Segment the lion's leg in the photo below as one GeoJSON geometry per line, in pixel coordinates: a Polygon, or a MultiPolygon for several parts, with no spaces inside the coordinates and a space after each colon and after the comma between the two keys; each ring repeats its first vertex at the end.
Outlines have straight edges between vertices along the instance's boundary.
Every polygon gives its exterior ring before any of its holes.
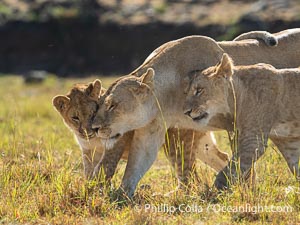
{"type": "Polygon", "coordinates": [[[115,148],[114,146],[114,148],[106,150],[105,150],[103,158],[101,159],[95,167],[93,171],[92,178],[97,178],[99,182],[103,184],[108,182],[108,185],[115,172],[115,170],[120,159],[122,155],[124,148],[115,148]]]}
{"type": "Polygon", "coordinates": [[[216,142],[214,136],[212,132],[209,132],[203,133],[198,132],[194,134],[197,141],[197,146],[196,157],[198,158],[206,164],[218,172],[225,168],[229,161],[229,157],[227,153],[223,152],[217,147],[216,142]]]}
{"type": "Polygon", "coordinates": [[[165,152],[172,165],[176,168],[179,184],[187,185],[190,180],[189,178],[197,175],[195,169],[195,159],[196,157],[212,168],[219,172],[221,170],[228,164],[229,159],[228,154],[220,151],[216,145],[214,137],[209,132],[205,133],[197,131],[182,129],[173,128],[168,130],[169,138],[169,148],[165,148],[165,152]]]}
{"type": "Polygon", "coordinates": [[[165,149],[165,153],[167,157],[171,164],[175,169],[179,184],[179,187],[182,187],[182,185],[188,185],[191,177],[196,176],[195,165],[195,146],[195,139],[193,130],[189,130],[174,128],[170,128],[168,131],[168,138],[166,138],[165,149]]]}
{"type": "Polygon", "coordinates": [[[91,156],[90,152],[92,151],[89,150],[83,150],[82,154],[82,158],[84,170],[84,174],[87,179],[90,179],[92,175],[93,171],[93,164],[90,156],[91,156]]]}
{"type": "Polygon", "coordinates": [[[150,124],[140,129],[135,130],[131,148],[129,153],[127,165],[125,171],[124,177],[123,177],[120,189],[129,197],[132,197],[139,181],[149,169],[153,163],[157,156],[158,151],[164,142],[165,130],[163,126],[161,121],[155,121],[150,124]]]}
{"type": "Polygon", "coordinates": [[[280,152],[281,152],[287,163],[291,172],[294,174],[298,181],[299,180],[300,182],[300,170],[299,166],[300,150],[300,140],[286,139],[278,137],[272,137],[271,139],[273,142],[278,148],[280,152]]]}
{"type": "Polygon", "coordinates": [[[84,169],[84,173],[86,178],[91,179],[93,174],[94,169],[97,164],[102,157],[102,152],[96,150],[96,148],[92,148],[88,149],[82,149],[82,157],[84,169]]]}
{"type": "Polygon", "coordinates": [[[235,183],[239,178],[243,179],[248,178],[249,172],[252,166],[255,162],[265,151],[265,147],[267,144],[268,137],[268,133],[261,134],[261,132],[248,130],[247,129],[239,130],[238,139],[237,152],[233,154],[232,158],[228,165],[220,172],[218,174],[215,181],[215,187],[219,189],[223,189],[228,187],[230,183],[235,183]]]}
{"type": "Polygon", "coordinates": [[[132,142],[133,136],[133,131],[124,134],[113,147],[112,149],[105,149],[103,158],[101,159],[95,167],[93,173],[93,177],[95,178],[96,177],[100,179],[101,181],[101,176],[105,175],[105,180],[108,181],[113,177],[116,168],[118,163],[123,155],[129,151],[132,142]]]}

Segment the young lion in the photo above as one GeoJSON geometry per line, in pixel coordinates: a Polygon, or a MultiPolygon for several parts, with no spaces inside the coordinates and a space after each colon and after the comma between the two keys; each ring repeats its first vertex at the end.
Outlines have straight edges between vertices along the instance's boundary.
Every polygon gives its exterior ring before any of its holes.
{"type": "Polygon", "coordinates": [[[128,152],[133,134],[133,132],[128,132],[112,146],[106,146],[100,138],[96,137],[95,133],[90,124],[98,106],[97,103],[99,95],[105,91],[101,86],[101,82],[99,80],[95,80],[94,82],[87,85],[85,84],[77,84],[71,89],[67,95],[59,95],[53,98],[53,105],[60,114],[65,124],[74,134],[77,141],[81,148],[85,175],[88,179],[97,176],[102,166],[104,169],[106,179],[109,180],[114,174],[117,164],[121,157],[127,159],[128,152]],[[108,150],[105,151],[106,148],[113,148],[108,150]]]}
{"type": "MultiPolygon", "coordinates": [[[[85,173],[86,177],[91,178],[97,176],[102,166],[107,179],[110,179],[113,175],[118,162],[120,158],[127,159],[129,150],[132,140],[134,131],[130,131],[121,137],[114,140],[105,140],[95,136],[95,130],[91,128],[91,122],[98,107],[97,103],[99,96],[105,91],[101,86],[100,80],[96,80],[88,85],[84,84],[78,84],[73,87],[66,96],[60,95],[53,98],[53,105],[62,117],[66,125],[74,134],[82,150],[85,173]]],[[[218,172],[224,168],[229,160],[228,154],[221,152],[215,145],[199,146],[203,143],[211,143],[210,136],[196,134],[188,139],[192,140],[186,144],[184,155],[184,165],[181,158],[177,156],[177,151],[179,147],[177,144],[178,137],[176,129],[168,129],[169,137],[169,146],[166,150],[166,155],[171,162],[172,166],[176,167],[179,181],[179,184],[187,184],[189,177],[194,174],[195,153],[194,149],[199,149],[196,151],[201,151],[203,156],[202,160],[218,172]]],[[[181,135],[185,135],[184,130],[182,130],[181,135]]],[[[127,105],[131,104],[130,100],[127,105]]]]}
{"type": "MultiPolygon", "coordinates": [[[[200,124],[208,130],[213,129],[225,129],[229,131],[237,130],[237,146],[238,150],[232,158],[231,163],[240,161],[240,169],[242,173],[248,172],[252,165],[265,151],[269,137],[278,148],[286,160],[291,171],[299,178],[300,173],[299,168],[300,146],[300,103],[299,99],[300,93],[300,69],[276,69],[272,66],[268,64],[259,64],[247,66],[234,66],[228,55],[224,54],[220,63],[201,72],[195,72],[190,76],[194,76],[188,89],[188,93],[184,108],[185,114],[192,118],[195,123],[200,124]]],[[[235,181],[237,173],[236,168],[238,167],[229,164],[223,171],[218,174],[216,182],[216,187],[223,188],[228,186],[226,177],[232,176],[235,181]]]]}

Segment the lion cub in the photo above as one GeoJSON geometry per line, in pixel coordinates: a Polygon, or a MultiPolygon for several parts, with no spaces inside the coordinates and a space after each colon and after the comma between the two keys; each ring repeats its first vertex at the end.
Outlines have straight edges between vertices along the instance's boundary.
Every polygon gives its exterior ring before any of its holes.
{"type": "MultiPolygon", "coordinates": [[[[299,180],[300,134],[300,69],[276,69],[272,66],[267,64],[259,64],[247,66],[234,66],[232,61],[228,55],[224,54],[220,62],[215,66],[209,68],[201,72],[197,71],[190,75],[190,82],[187,88],[188,94],[184,108],[185,114],[192,118],[194,122],[200,124],[208,130],[213,129],[225,129],[232,132],[235,128],[238,133],[237,138],[237,152],[233,154],[232,163],[240,161],[240,171],[245,174],[249,171],[252,165],[265,151],[269,137],[280,151],[288,164],[291,171],[299,180]]],[[[231,175],[232,181],[236,180],[237,175],[236,166],[232,166],[229,162],[229,165],[222,171],[218,175],[215,182],[216,188],[223,188],[228,186],[227,176],[231,175]]]]}
{"type": "Polygon", "coordinates": [[[106,179],[109,180],[114,174],[117,164],[122,156],[127,159],[128,152],[133,134],[133,132],[128,132],[112,146],[106,146],[100,138],[96,137],[95,131],[92,129],[90,124],[93,116],[96,112],[98,107],[97,103],[99,96],[106,90],[101,87],[101,82],[96,79],[93,83],[85,84],[77,84],[71,89],[67,95],[58,95],[53,98],[53,105],[60,114],[65,124],[73,133],[82,151],[82,155],[84,167],[84,173],[87,178],[92,178],[98,175],[99,171],[103,167],[106,179]]]}

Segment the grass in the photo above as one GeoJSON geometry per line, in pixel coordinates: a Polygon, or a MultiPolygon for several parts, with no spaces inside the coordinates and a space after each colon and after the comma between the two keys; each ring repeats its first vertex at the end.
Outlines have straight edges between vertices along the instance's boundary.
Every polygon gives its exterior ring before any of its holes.
{"type": "MultiPolygon", "coordinates": [[[[215,176],[213,171],[199,161],[197,168],[201,182],[193,184],[188,193],[181,192],[168,196],[160,195],[173,190],[177,186],[174,174],[162,151],[155,163],[139,184],[150,184],[150,188],[138,188],[134,202],[122,206],[112,198],[124,172],[125,162],[121,162],[112,183],[112,189],[106,189],[101,193],[95,181],[86,181],[83,176],[83,171],[80,151],[72,135],[64,125],[58,114],[51,105],[51,98],[57,94],[65,94],[74,83],[91,81],[95,78],[66,80],[50,77],[41,85],[25,85],[20,77],[12,76],[0,76],[0,181],[0,224],[121,224],[281,224],[300,224],[300,188],[298,184],[289,172],[286,164],[276,148],[271,144],[266,153],[259,161],[256,166],[258,178],[254,186],[238,185],[233,187],[232,191],[221,193],[208,189],[206,184],[212,186],[215,176]],[[268,212],[273,210],[281,212],[268,212]]],[[[217,132],[217,140],[220,148],[229,151],[229,142],[225,132],[217,132]]],[[[106,87],[113,79],[101,79],[106,87]]]]}

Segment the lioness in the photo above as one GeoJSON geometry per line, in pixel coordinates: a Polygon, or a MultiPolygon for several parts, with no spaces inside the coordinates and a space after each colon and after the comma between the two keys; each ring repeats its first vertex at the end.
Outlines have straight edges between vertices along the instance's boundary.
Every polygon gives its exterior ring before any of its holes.
{"type": "MultiPolygon", "coordinates": [[[[105,90],[102,87],[100,80],[96,80],[92,83],[88,84],[77,84],[71,89],[67,95],[59,95],[53,98],[53,105],[62,117],[65,124],[74,134],[81,148],[85,173],[87,178],[93,178],[99,175],[100,169],[103,167],[105,174],[107,180],[111,179],[113,175],[120,158],[127,159],[128,154],[133,135],[133,131],[128,132],[124,135],[115,141],[102,139],[96,136],[95,130],[91,129],[91,121],[96,112],[98,99],[105,90]]],[[[190,175],[197,175],[190,173],[194,173],[195,153],[192,149],[197,149],[203,157],[201,159],[208,165],[217,171],[221,170],[226,166],[229,161],[228,155],[220,151],[215,145],[207,146],[199,146],[203,143],[211,143],[210,137],[202,134],[197,134],[193,137],[189,137],[190,142],[186,143],[186,151],[183,160],[177,156],[179,146],[177,146],[178,135],[176,130],[169,129],[168,134],[168,139],[169,148],[166,148],[166,155],[176,169],[178,174],[179,184],[187,184],[190,175]],[[182,163],[184,160],[185,164],[182,163]]],[[[184,133],[180,134],[184,137],[184,133]]],[[[183,130],[180,132],[186,132],[183,130]]]]}
{"type": "Polygon", "coordinates": [[[105,146],[106,143],[95,135],[95,131],[92,129],[90,124],[98,106],[97,103],[99,96],[106,90],[103,89],[99,80],[95,80],[94,82],[87,85],[85,84],[77,84],[71,89],[67,95],[58,95],[53,98],[53,105],[60,114],[65,124],[73,133],[82,151],[82,155],[85,175],[88,178],[92,178],[98,174],[99,170],[103,167],[106,179],[109,180],[114,174],[117,164],[121,157],[127,159],[129,149],[133,135],[133,132],[128,132],[112,146],[105,146]],[[111,149],[105,151],[106,147],[111,149]]]}
{"type": "MultiPolygon", "coordinates": [[[[189,116],[197,123],[204,127],[211,127],[215,129],[225,129],[232,132],[235,127],[237,134],[237,152],[233,156],[231,163],[240,162],[240,171],[243,173],[248,172],[252,165],[265,151],[269,137],[278,148],[287,162],[291,172],[300,178],[299,162],[300,152],[300,103],[299,99],[300,93],[300,69],[276,69],[272,66],[268,64],[259,64],[247,66],[234,66],[230,57],[224,53],[220,63],[201,72],[197,72],[193,73],[193,78],[190,85],[185,106],[185,114],[189,116]]],[[[216,187],[221,188],[228,186],[226,177],[233,175],[232,179],[236,179],[237,171],[238,166],[229,164],[223,171],[219,173],[216,182],[216,187]]]]}
{"type": "MultiPolygon", "coordinates": [[[[199,124],[195,123],[182,113],[182,109],[184,102],[186,96],[182,87],[184,86],[189,73],[195,70],[202,70],[216,64],[220,59],[224,52],[228,53],[235,61],[237,65],[242,64],[254,64],[260,62],[268,63],[280,68],[289,67],[297,67],[299,63],[300,51],[294,51],[300,48],[300,29],[295,29],[274,34],[278,41],[277,47],[269,47],[262,43],[256,40],[238,41],[216,42],[210,38],[202,36],[192,36],[169,42],[161,46],[150,55],[141,66],[130,74],[119,79],[111,85],[100,100],[99,105],[99,109],[95,117],[92,125],[94,129],[98,129],[98,136],[103,135],[103,130],[107,129],[106,137],[109,138],[120,136],[130,130],[135,130],[131,149],[129,155],[128,162],[122,182],[121,187],[128,196],[132,196],[138,182],[145,173],[150,167],[155,159],[159,148],[164,142],[164,136],[166,128],[175,127],[187,129],[191,137],[196,129],[200,130],[206,129],[199,124]],[[131,94],[130,100],[135,102],[128,103],[128,97],[125,93],[131,94]],[[124,91],[118,90],[122,83],[124,91]],[[158,101],[160,108],[156,105],[158,101]]],[[[185,142],[184,136],[179,139],[185,142]]]]}

